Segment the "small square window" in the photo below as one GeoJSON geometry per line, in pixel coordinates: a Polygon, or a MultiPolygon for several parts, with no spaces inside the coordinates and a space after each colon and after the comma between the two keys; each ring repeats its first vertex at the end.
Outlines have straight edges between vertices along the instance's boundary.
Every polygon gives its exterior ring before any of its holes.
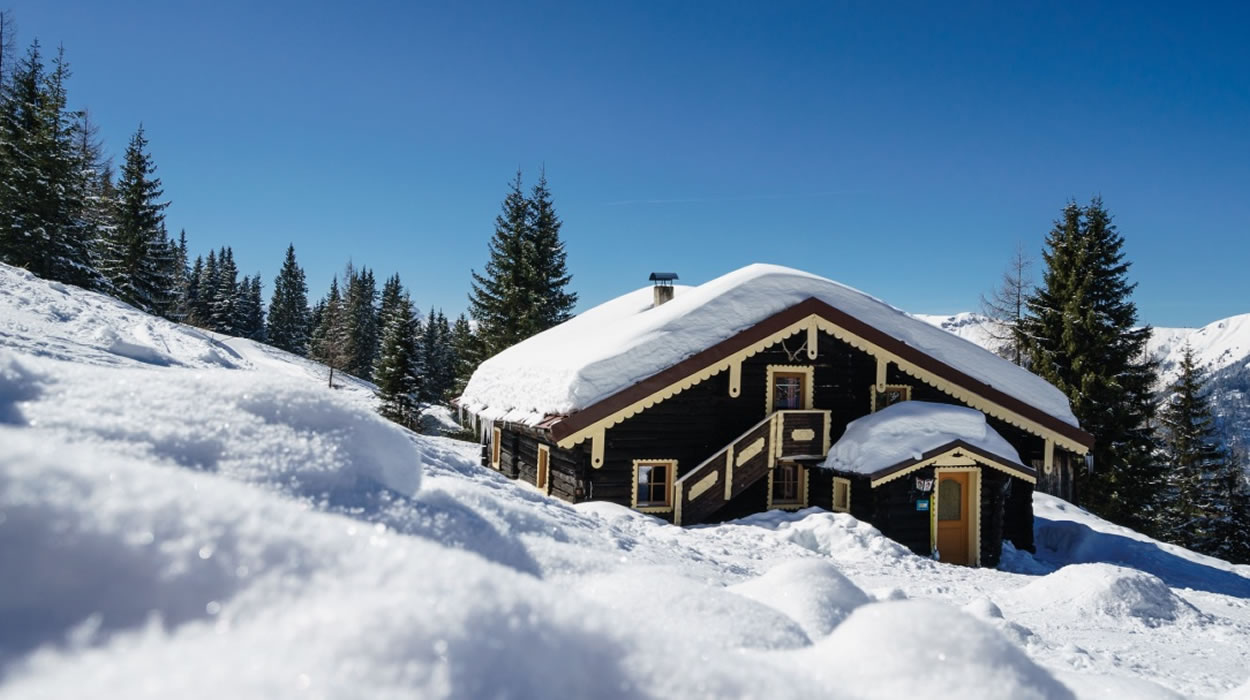
{"type": "Polygon", "coordinates": [[[636,460],[635,464],[634,507],[649,512],[672,510],[672,490],[676,460],[636,460]]]}
{"type": "Polygon", "coordinates": [[[875,386],[872,389],[872,411],[875,412],[881,410],[897,403],[910,400],[911,396],[911,387],[907,385],[887,385],[883,391],[877,390],[875,386]]]}
{"type": "Polygon", "coordinates": [[[850,512],[850,499],[851,483],[849,479],[838,477],[833,477],[833,493],[832,508],[834,512],[850,512]]]}

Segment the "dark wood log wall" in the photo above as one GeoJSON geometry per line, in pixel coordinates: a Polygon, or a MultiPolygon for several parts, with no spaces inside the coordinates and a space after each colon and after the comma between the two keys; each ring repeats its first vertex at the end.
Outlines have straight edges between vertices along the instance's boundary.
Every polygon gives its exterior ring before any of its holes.
{"type": "MultiPolygon", "coordinates": [[[[548,471],[551,495],[575,503],[586,499],[585,494],[587,487],[585,471],[589,466],[589,455],[582,444],[570,449],[561,449],[550,442],[543,440],[537,432],[524,426],[504,425],[501,429],[501,445],[500,472],[511,478],[524,480],[531,484],[536,483],[538,446],[543,443],[549,447],[548,471]]],[[[483,452],[483,465],[489,467],[490,448],[488,443],[483,452]]]]}
{"type": "MultiPolygon", "coordinates": [[[[801,349],[806,340],[806,331],[801,331],[743,361],[740,396],[730,397],[728,372],[722,372],[606,430],[603,467],[591,471],[592,498],[630,504],[633,485],[633,459],[678,459],[678,477],[695,468],[766,416],[767,365],[814,366],[813,407],[831,411],[832,439],[837,440],[847,422],[870,411],[870,385],[875,377],[875,359],[822,332],[817,360],[811,361],[801,349]]],[[[762,490],[756,487],[736,498],[734,504],[722,508],[709,520],[721,520],[743,511],[736,502],[743,501],[746,513],[762,511],[767,505],[766,471],[751,475],[735,470],[735,484],[754,475],[766,484],[762,490]]]]}
{"type": "MultiPolygon", "coordinates": [[[[534,483],[539,442],[550,445],[552,494],[567,500],[605,500],[627,505],[631,504],[634,459],[678,459],[677,477],[696,467],[766,416],[767,365],[814,366],[813,408],[831,411],[831,441],[839,440],[847,423],[870,413],[876,358],[822,332],[817,360],[813,361],[801,350],[807,335],[804,330],[743,361],[740,396],[732,398],[728,392],[729,372],[722,372],[606,430],[603,467],[595,470],[589,466],[589,440],[567,451],[543,440],[544,434],[522,426],[504,425],[500,469],[504,474],[534,483]]],[[[911,477],[872,490],[863,476],[852,478],[852,515],[873,524],[917,553],[930,554],[928,514],[915,511],[911,477]]],[[[1019,548],[1032,549],[1031,491],[1029,484],[1011,478],[1012,485],[991,508],[983,508],[982,528],[993,528],[982,541],[1001,540],[1004,532],[1019,548]],[[989,512],[1001,512],[1004,503],[1009,514],[990,523],[989,512]]],[[[706,519],[713,522],[762,511],[767,505],[767,471],[735,472],[735,488],[743,493],[706,519]],[[748,487],[738,487],[739,479],[757,479],[748,487]]],[[[1017,449],[1026,465],[1043,458],[1044,440],[996,418],[988,417],[989,424],[1017,449]]],[[[911,386],[911,399],[960,405],[959,401],[891,366],[886,381],[911,386]]],[[[819,467],[812,467],[808,485],[809,504],[832,508],[832,476],[819,467]]],[[[1072,477],[1071,460],[1062,450],[1056,450],[1056,475],[1038,488],[1070,494],[1072,477]]],[[[983,500],[990,494],[990,479],[984,479],[983,500]]],[[[489,465],[489,449],[485,449],[482,461],[489,465]]],[[[932,468],[920,471],[932,476],[932,468]]]]}

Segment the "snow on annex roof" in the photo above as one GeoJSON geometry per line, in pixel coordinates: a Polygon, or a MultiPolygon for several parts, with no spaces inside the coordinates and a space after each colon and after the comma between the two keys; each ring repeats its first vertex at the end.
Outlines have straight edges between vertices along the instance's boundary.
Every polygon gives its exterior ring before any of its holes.
{"type": "Polygon", "coordinates": [[[984,414],[979,411],[961,406],[920,401],[905,401],[860,418],[848,424],[842,437],[833,445],[823,466],[830,469],[870,476],[906,461],[920,459],[927,453],[958,441],[1014,464],[1021,464],[1019,452],[988,424],[984,414]]]}
{"type": "Polygon", "coordinates": [[[1046,381],[981,348],[851,287],[792,268],[758,263],[744,267],[698,286],[675,286],[674,299],[654,308],[651,287],[641,288],[595,307],[564,323],[510,347],[481,364],[468,383],[459,401],[462,408],[485,419],[536,425],[552,415],[566,415],[582,410],[812,297],[884,333],[985,384],[1073,426],[1078,426],[1065,395],[1046,381]]]}

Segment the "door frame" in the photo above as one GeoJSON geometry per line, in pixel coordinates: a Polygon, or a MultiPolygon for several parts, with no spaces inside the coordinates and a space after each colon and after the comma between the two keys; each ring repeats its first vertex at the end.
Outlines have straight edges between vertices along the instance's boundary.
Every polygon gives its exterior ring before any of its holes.
{"type": "Polygon", "coordinates": [[[981,508],[981,467],[969,461],[966,465],[954,466],[935,466],[934,480],[930,510],[931,551],[937,550],[938,527],[937,522],[939,488],[942,474],[969,473],[969,484],[967,497],[970,503],[968,519],[968,541],[970,557],[969,566],[979,567],[981,563],[981,539],[980,530],[981,508]]]}

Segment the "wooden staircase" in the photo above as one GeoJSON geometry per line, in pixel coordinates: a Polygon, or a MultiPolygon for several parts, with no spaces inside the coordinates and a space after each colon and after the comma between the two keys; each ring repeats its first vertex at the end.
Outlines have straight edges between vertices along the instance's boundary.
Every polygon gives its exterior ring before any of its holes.
{"type": "Polygon", "coordinates": [[[699,523],[760,479],[765,478],[778,461],[823,459],[830,450],[831,411],[823,410],[780,410],[765,418],[705,461],[679,478],[676,483],[674,520],[677,525],[699,523]]]}

